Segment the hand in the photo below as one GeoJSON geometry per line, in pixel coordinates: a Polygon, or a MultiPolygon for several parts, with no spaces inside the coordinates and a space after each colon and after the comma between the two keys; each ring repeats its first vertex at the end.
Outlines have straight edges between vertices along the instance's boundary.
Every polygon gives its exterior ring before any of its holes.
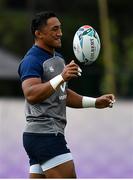
{"type": "Polygon", "coordinates": [[[73,59],[69,64],[65,66],[62,73],[61,74],[64,80],[64,81],[68,81],[73,78],[78,78],[76,77],[81,76],[81,73],[82,71],[79,67],[74,61],[73,59]]]}
{"type": "Polygon", "coordinates": [[[113,107],[113,103],[115,102],[115,96],[112,94],[107,94],[102,96],[101,96],[96,99],[95,107],[98,108],[102,108],[111,107],[109,108],[113,107]]]}

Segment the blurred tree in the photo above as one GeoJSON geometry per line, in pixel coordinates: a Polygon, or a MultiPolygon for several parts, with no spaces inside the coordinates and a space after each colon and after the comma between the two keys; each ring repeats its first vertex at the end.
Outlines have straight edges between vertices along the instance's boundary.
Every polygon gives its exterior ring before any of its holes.
{"type": "Polygon", "coordinates": [[[36,5],[36,0],[27,0],[26,2],[26,6],[28,11],[31,15],[34,13],[36,5]]]}
{"type": "Polygon", "coordinates": [[[6,6],[13,9],[21,9],[25,8],[26,0],[21,1],[13,0],[5,0],[6,6]]]}
{"type": "Polygon", "coordinates": [[[112,51],[112,47],[110,33],[110,27],[108,13],[107,0],[98,0],[99,8],[100,18],[101,34],[102,38],[103,54],[104,70],[103,81],[101,87],[101,91],[104,93],[110,93],[108,92],[116,93],[115,80],[114,67],[112,51]]]}
{"type": "Polygon", "coordinates": [[[123,73],[122,73],[120,77],[120,82],[121,90],[120,92],[122,96],[126,96],[126,97],[131,95],[133,91],[133,35],[131,36],[129,36],[125,38],[123,44],[124,44],[124,48],[125,50],[124,55],[123,68],[121,69],[123,73]]]}
{"type": "Polygon", "coordinates": [[[30,24],[32,20],[34,12],[35,14],[36,0],[27,0],[26,3],[27,15],[29,24],[28,22],[28,30],[26,34],[27,38],[27,43],[26,41],[27,45],[27,48],[30,48],[32,44],[33,41],[31,32],[30,25],[30,24]]]}
{"type": "Polygon", "coordinates": [[[0,9],[3,9],[5,5],[5,0],[0,0],[0,9]]]}
{"type": "Polygon", "coordinates": [[[1,46],[17,54],[18,55],[23,55],[27,46],[26,39],[27,41],[25,34],[26,36],[28,25],[28,18],[27,13],[11,11],[6,11],[6,10],[1,12],[0,19],[1,24],[0,28],[1,46]],[[21,44],[20,42],[21,40],[21,44]]]}

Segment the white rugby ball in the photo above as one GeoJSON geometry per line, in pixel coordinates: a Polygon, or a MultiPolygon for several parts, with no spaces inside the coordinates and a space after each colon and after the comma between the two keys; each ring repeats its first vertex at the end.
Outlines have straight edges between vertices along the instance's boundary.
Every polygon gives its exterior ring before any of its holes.
{"type": "Polygon", "coordinates": [[[100,50],[101,47],[99,35],[98,34],[94,28],[88,25],[83,25],[85,26],[80,27],[75,34],[73,40],[73,50],[76,57],[78,61],[85,64],[86,65],[93,63],[98,57],[100,50]]]}

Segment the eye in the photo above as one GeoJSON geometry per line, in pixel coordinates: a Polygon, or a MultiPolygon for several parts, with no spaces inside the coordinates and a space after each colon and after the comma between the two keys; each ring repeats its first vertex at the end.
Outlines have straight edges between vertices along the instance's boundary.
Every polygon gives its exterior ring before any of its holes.
{"type": "Polygon", "coordinates": [[[56,31],[58,30],[58,27],[55,27],[51,30],[56,31]]]}
{"type": "Polygon", "coordinates": [[[61,30],[61,26],[55,26],[51,29],[54,31],[56,31],[61,30]]]}

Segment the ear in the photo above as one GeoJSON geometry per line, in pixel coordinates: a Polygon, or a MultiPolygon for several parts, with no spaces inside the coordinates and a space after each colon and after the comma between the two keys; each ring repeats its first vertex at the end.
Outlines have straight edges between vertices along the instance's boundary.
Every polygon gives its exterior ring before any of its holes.
{"type": "Polygon", "coordinates": [[[40,39],[42,39],[44,35],[41,31],[37,30],[35,32],[35,36],[40,39]]]}

